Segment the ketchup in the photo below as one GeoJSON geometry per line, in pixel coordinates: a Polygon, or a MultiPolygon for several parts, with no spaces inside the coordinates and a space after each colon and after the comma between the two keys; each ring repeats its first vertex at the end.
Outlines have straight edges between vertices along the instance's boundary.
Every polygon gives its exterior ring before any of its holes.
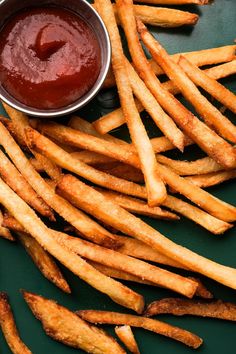
{"type": "Polygon", "coordinates": [[[96,35],[88,24],[81,18],[72,12],[63,8],[57,7],[28,8],[12,16],[0,32],[0,81],[3,87],[14,97],[19,101],[28,106],[40,109],[54,109],[69,105],[78,99],[90,90],[94,84],[99,74],[101,65],[101,56],[100,47],[96,35]]]}

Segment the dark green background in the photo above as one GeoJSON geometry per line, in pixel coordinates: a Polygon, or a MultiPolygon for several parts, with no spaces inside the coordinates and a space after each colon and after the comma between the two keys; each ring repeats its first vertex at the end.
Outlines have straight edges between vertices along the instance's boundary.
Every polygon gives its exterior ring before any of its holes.
{"type": "MultiPolygon", "coordinates": [[[[0,290],[8,292],[22,338],[35,354],[66,354],[73,353],[77,351],[54,341],[45,335],[40,324],[33,316],[22,298],[19,289],[23,288],[55,300],[73,310],[89,308],[107,310],[124,311],[126,310],[113,303],[108,297],[99,293],[73,275],[65,269],[62,269],[72,289],[72,295],[65,295],[45,279],[39,272],[21,246],[4,240],[0,239],[0,290]]],[[[199,22],[195,28],[165,30],[152,28],[153,32],[159,35],[159,39],[170,53],[195,50],[231,44],[235,38],[236,6],[236,0],[217,0],[211,6],[199,7],[194,6],[184,7],[200,15],[199,22]]],[[[235,253],[236,249],[236,233],[235,228],[222,236],[214,236],[184,218],[179,222],[169,222],[153,221],[146,218],[145,220],[176,242],[189,248],[220,263],[236,267],[235,253]]],[[[170,323],[192,331],[204,339],[204,344],[197,352],[204,354],[232,354],[236,352],[236,343],[235,339],[236,327],[235,323],[230,323],[217,320],[186,317],[182,318],[176,318],[172,316],[161,316],[160,318],[170,323]]],[[[133,329],[142,354],[162,353],[169,354],[186,354],[192,351],[180,344],[173,341],[140,329],[133,329]]],[[[92,120],[96,118],[106,111],[110,104],[109,94],[101,94],[79,113],[82,117],[92,120]]],[[[166,296],[172,296],[171,292],[161,289],[138,285],[128,284],[132,288],[144,295],[147,303],[166,296]]],[[[212,193],[226,201],[235,204],[236,196],[236,189],[235,182],[231,181],[219,187],[211,188],[212,193]]],[[[236,292],[204,278],[205,282],[214,293],[216,297],[226,300],[235,301],[236,292]]],[[[0,332],[0,353],[9,354],[10,352],[0,332]]],[[[236,92],[235,77],[223,81],[230,88],[236,92]]],[[[198,151],[188,150],[188,156],[196,158],[198,151]]],[[[154,126],[150,125],[148,130],[154,136],[157,132],[154,126]]],[[[126,136],[127,130],[123,129],[116,132],[120,136],[126,136]]]]}

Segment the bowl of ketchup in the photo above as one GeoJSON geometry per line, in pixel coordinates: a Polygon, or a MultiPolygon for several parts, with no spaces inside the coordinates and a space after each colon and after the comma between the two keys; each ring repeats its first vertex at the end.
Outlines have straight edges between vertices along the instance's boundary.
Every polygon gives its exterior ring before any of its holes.
{"type": "Polygon", "coordinates": [[[0,98],[11,106],[27,114],[42,117],[52,117],[65,115],[77,110],[86,104],[97,94],[105,79],[110,66],[111,48],[108,34],[104,24],[100,17],[90,4],[83,0],[41,0],[39,6],[35,0],[2,0],[0,6],[0,98]]]}

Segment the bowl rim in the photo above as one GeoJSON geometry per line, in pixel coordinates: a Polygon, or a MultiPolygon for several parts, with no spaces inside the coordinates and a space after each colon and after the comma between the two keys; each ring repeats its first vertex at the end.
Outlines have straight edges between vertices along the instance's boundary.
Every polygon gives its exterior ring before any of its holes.
{"type": "MultiPolygon", "coordinates": [[[[6,103],[6,104],[23,113],[32,116],[44,118],[50,118],[64,116],[74,112],[85,106],[87,104],[95,97],[101,88],[104,82],[109,70],[111,62],[111,45],[109,35],[106,27],[101,17],[94,7],[90,3],[85,0],[78,0],[84,3],[89,9],[97,18],[102,30],[105,43],[106,47],[106,54],[104,57],[104,62],[102,63],[98,77],[93,86],[85,95],[81,97],[77,100],[69,105],[57,109],[49,110],[43,109],[39,109],[25,105],[19,101],[2,87],[4,93],[6,92],[5,96],[0,90],[0,99],[6,103]]],[[[89,25],[89,21],[84,18],[78,11],[74,12],[81,16],[89,25]]],[[[0,0],[0,8],[3,3],[8,0],[0,0]]]]}

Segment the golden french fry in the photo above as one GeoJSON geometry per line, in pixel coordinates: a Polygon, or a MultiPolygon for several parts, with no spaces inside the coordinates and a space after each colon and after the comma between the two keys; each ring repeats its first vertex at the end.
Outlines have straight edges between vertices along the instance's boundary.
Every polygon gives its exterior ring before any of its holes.
{"type": "Polygon", "coordinates": [[[200,300],[173,298],[166,298],[158,301],[155,301],[148,306],[145,312],[145,316],[149,317],[161,314],[172,314],[177,316],[190,315],[204,317],[208,317],[226,320],[232,321],[236,321],[236,305],[232,303],[219,300],[212,300],[208,301],[204,300],[200,300]]]}
{"type": "Polygon", "coordinates": [[[126,180],[117,178],[109,174],[99,171],[91,166],[87,165],[76,159],[47,138],[36,131],[29,128],[27,131],[27,140],[29,145],[32,149],[37,151],[47,157],[56,164],[61,167],[79,175],[84,178],[100,186],[112,189],[125,194],[129,194],[138,197],[142,198],[146,198],[147,196],[146,190],[144,186],[139,185],[126,180]]]}
{"type": "Polygon", "coordinates": [[[137,343],[135,339],[132,331],[130,326],[126,325],[122,325],[124,326],[116,327],[115,328],[115,332],[118,337],[125,345],[131,353],[136,354],[140,354],[137,343]]]}
{"type": "Polygon", "coordinates": [[[61,263],[78,276],[92,286],[103,293],[107,294],[114,301],[139,313],[142,312],[144,304],[143,297],[130,289],[115,281],[99,272],[80,257],[62,246],[55,240],[55,232],[47,227],[37,216],[33,210],[0,179],[0,201],[5,207],[26,230],[31,235],[35,238],[38,243],[61,263]]]}
{"type": "MultiPolygon", "coordinates": [[[[194,83],[202,88],[209,93],[217,100],[222,103],[222,104],[236,114],[236,98],[235,94],[226,88],[214,79],[206,74],[200,69],[191,63],[188,59],[181,55],[179,62],[180,67],[183,69],[188,76],[194,83]]],[[[235,71],[236,73],[236,59],[232,62],[234,62],[235,71]]]]}
{"type": "Polygon", "coordinates": [[[198,186],[198,187],[205,188],[216,185],[228,180],[236,178],[236,170],[231,170],[233,171],[223,171],[215,172],[199,175],[194,176],[190,176],[186,177],[190,182],[198,186]]]}
{"type": "Polygon", "coordinates": [[[81,349],[89,353],[98,354],[125,354],[125,352],[114,339],[103,330],[90,325],[77,316],[72,312],[66,308],[58,304],[54,301],[35,294],[23,291],[23,295],[24,299],[37,319],[42,322],[43,327],[47,335],[48,335],[54,339],[74,348],[81,349]]]}
{"type": "Polygon", "coordinates": [[[164,109],[174,120],[183,131],[214,159],[225,167],[232,168],[236,163],[236,156],[233,147],[219,136],[196,117],[181,104],[176,98],[163,88],[149,65],[142,48],[139,40],[136,28],[136,22],[131,0],[130,1],[116,0],[120,18],[124,28],[129,46],[129,50],[136,68],[141,77],[152,93],[164,109]]]}
{"type": "Polygon", "coordinates": [[[206,299],[211,299],[213,298],[213,294],[209,291],[199,278],[193,277],[188,277],[188,278],[193,280],[198,283],[198,285],[195,295],[196,296],[206,299]]]}
{"type": "Polygon", "coordinates": [[[121,178],[137,183],[144,183],[144,179],[143,175],[141,171],[129,165],[124,164],[117,162],[113,163],[103,164],[97,164],[93,167],[95,167],[99,170],[106,172],[119,178],[121,178]]]}
{"type": "Polygon", "coordinates": [[[100,13],[107,28],[110,38],[112,49],[112,63],[118,89],[121,105],[126,121],[132,141],[139,157],[142,171],[143,172],[146,186],[148,199],[148,205],[153,206],[160,204],[167,196],[165,185],[159,175],[154,152],[148,136],[137,109],[133,98],[133,94],[127,74],[121,40],[120,37],[113,10],[110,0],[97,0],[96,3],[100,13]]]}
{"type": "Polygon", "coordinates": [[[79,203],[81,208],[82,208],[100,220],[114,227],[124,233],[140,240],[162,253],[187,267],[188,268],[207,276],[229,287],[236,289],[236,269],[221,265],[197,254],[181,246],[176,244],[144,222],[109,200],[94,189],[85,185],[73,176],[63,176],[62,180],[59,183],[60,189],[66,191],[72,203],[79,203]]]}
{"type": "MultiPolygon", "coordinates": [[[[172,196],[168,195],[166,199],[162,204],[164,206],[192,220],[214,234],[221,234],[230,229],[233,225],[216,218],[215,217],[192,205],[183,201],[172,196]]],[[[136,199],[110,191],[98,189],[98,191],[104,195],[107,198],[116,203],[120,206],[132,213],[138,209],[142,209],[145,204],[142,200],[136,199]]]]}
{"type": "Polygon", "coordinates": [[[178,87],[185,98],[192,104],[195,109],[204,120],[208,126],[217,131],[222,137],[236,143],[236,126],[215,107],[209,102],[205,96],[203,96],[196,86],[193,81],[190,80],[182,67],[188,65],[188,61],[184,57],[180,58],[179,64],[182,62],[180,66],[173,61],[166,51],[161,45],[148,31],[142,22],[138,19],[137,21],[138,25],[138,29],[142,40],[149,50],[153,57],[163,69],[169,77],[178,87]]]}
{"type": "Polygon", "coordinates": [[[123,254],[99,246],[79,239],[80,238],[71,237],[64,234],[55,233],[55,240],[72,252],[77,254],[82,257],[96,262],[128,273],[136,276],[142,279],[147,280],[159,286],[164,287],[177,292],[190,298],[194,296],[198,285],[195,281],[183,277],[171,272],[149,264],[145,262],[123,254]]]}
{"type": "MultiPolygon", "coordinates": [[[[179,53],[171,55],[172,59],[177,63],[181,54],[188,58],[192,63],[198,66],[213,65],[228,62],[233,60],[235,55],[235,51],[236,45],[227,45],[229,46],[224,46],[216,48],[213,48],[196,51],[191,52],[179,53]]],[[[104,87],[108,88],[116,85],[115,79],[112,71],[109,71],[109,74],[105,80],[104,87]]],[[[164,74],[162,68],[152,59],[150,59],[149,62],[155,75],[160,75],[164,74]]]]}
{"type": "Polygon", "coordinates": [[[137,316],[115,312],[104,311],[92,310],[82,310],[77,312],[78,316],[87,321],[93,323],[105,324],[122,325],[129,325],[132,327],[140,327],[147,330],[163,335],[181,342],[188,346],[192,347],[196,349],[202,344],[202,339],[196,335],[192,333],[187,331],[160,321],[151,319],[145,317],[137,316]]]}
{"type": "Polygon", "coordinates": [[[15,165],[23,176],[37,193],[47,204],[72,225],[87,238],[108,247],[118,247],[114,238],[110,233],[82,212],[74,207],[60,196],[56,195],[54,191],[33,168],[29,161],[4,126],[0,122],[0,130],[1,140],[0,142],[15,165]]]}
{"type": "Polygon", "coordinates": [[[15,239],[12,235],[10,231],[11,230],[8,230],[7,226],[5,226],[3,225],[4,217],[1,210],[0,211],[0,237],[4,238],[10,241],[15,241],[15,239]]]}
{"type": "Polygon", "coordinates": [[[48,217],[52,220],[55,220],[53,213],[51,209],[35,191],[26,180],[15,167],[7,157],[1,150],[0,153],[0,174],[4,181],[22,198],[31,206],[37,211],[44,216],[48,217]]]}
{"type": "Polygon", "coordinates": [[[9,303],[7,294],[3,292],[0,292],[0,326],[5,337],[7,343],[9,347],[13,354],[32,354],[32,353],[28,348],[22,341],[19,336],[19,335],[15,322],[11,308],[9,303]]]}
{"type": "Polygon", "coordinates": [[[134,198],[129,197],[125,195],[120,194],[106,190],[104,190],[96,188],[97,190],[109,199],[110,199],[125,209],[132,213],[137,214],[144,215],[159,219],[176,220],[180,219],[179,218],[176,214],[171,213],[158,207],[149,207],[144,201],[134,198]]]}
{"type": "Polygon", "coordinates": [[[71,293],[70,287],[53,259],[42,247],[34,238],[26,234],[27,233],[17,232],[18,238],[33,261],[42,274],[50,281],[63,291],[67,293],[71,293]]]}
{"type": "Polygon", "coordinates": [[[52,180],[58,180],[61,176],[61,169],[44,156],[36,152],[32,151],[36,159],[37,160],[38,160],[43,169],[52,180]]]}

